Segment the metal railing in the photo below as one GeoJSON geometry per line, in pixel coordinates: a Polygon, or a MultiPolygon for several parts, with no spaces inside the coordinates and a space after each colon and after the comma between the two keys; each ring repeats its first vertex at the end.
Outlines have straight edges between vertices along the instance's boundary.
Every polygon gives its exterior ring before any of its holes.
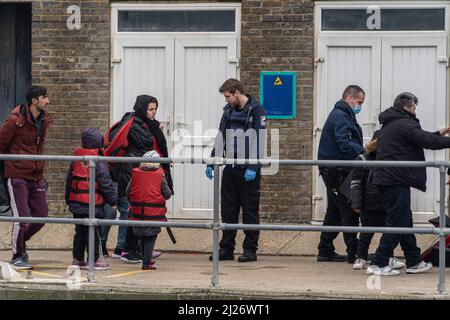
{"type": "Polygon", "coordinates": [[[145,159],[145,162],[151,162],[185,164],[207,164],[214,165],[214,172],[213,223],[131,221],[123,220],[107,220],[95,218],[95,173],[96,165],[99,161],[137,163],[144,161],[139,157],[112,157],[90,156],[62,156],[40,155],[0,155],[0,160],[28,160],[59,161],[82,161],[88,163],[90,168],[89,191],[89,218],[83,219],[61,218],[50,218],[16,217],[0,216],[0,222],[46,223],[73,224],[85,225],[89,227],[89,251],[88,282],[95,282],[94,259],[94,247],[95,227],[108,225],[129,226],[165,227],[211,229],[213,233],[213,253],[211,285],[215,287],[219,285],[219,230],[260,230],[283,231],[329,232],[368,233],[423,234],[435,234],[439,236],[439,282],[437,291],[441,294],[446,294],[445,279],[445,237],[450,234],[450,228],[446,228],[445,202],[446,168],[450,167],[450,161],[339,161],[309,160],[263,160],[249,159],[197,158],[161,158],[145,159]],[[259,163],[265,165],[277,164],[281,165],[359,167],[430,167],[439,168],[440,176],[440,197],[439,228],[431,227],[398,228],[388,227],[314,226],[310,225],[250,224],[231,224],[221,223],[219,217],[219,183],[221,166],[235,163],[255,164],[259,163]]]}

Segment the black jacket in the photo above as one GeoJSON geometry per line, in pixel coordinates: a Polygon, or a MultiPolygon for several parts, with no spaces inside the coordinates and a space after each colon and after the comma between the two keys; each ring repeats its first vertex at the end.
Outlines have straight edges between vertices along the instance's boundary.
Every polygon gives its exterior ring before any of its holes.
{"type": "MultiPolygon", "coordinates": [[[[373,185],[373,180],[375,168],[365,167],[354,167],[352,171],[351,186],[351,207],[354,209],[360,209],[374,211],[382,211],[384,210],[379,193],[375,185],[373,185]]],[[[365,153],[358,156],[355,160],[372,161],[376,159],[376,151],[371,153],[365,153]]]]}
{"type": "Polygon", "coordinates": [[[335,105],[333,109],[330,113],[324,125],[319,145],[318,154],[318,160],[352,160],[364,151],[362,130],[357,121],[355,115],[352,111],[350,106],[344,101],[340,100],[335,105]]]}
{"type": "MultiPolygon", "coordinates": [[[[382,125],[378,144],[376,160],[389,161],[425,161],[423,148],[435,150],[442,149],[450,147],[450,138],[441,136],[439,132],[430,132],[422,130],[419,120],[412,114],[399,108],[390,107],[379,115],[379,120],[382,125]]],[[[375,172],[374,181],[374,185],[398,185],[409,186],[425,192],[426,190],[426,167],[405,167],[403,168],[387,167],[385,168],[376,168],[375,172]]]]}
{"type": "MultiPolygon", "coordinates": [[[[147,110],[150,102],[154,102],[158,105],[157,101],[154,97],[147,95],[139,95],[136,99],[135,104],[133,108],[135,117],[127,137],[128,141],[128,146],[124,156],[127,157],[141,157],[147,152],[153,150],[154,142],[161,153],[161,157],[168,157],[167,142],[161,129],[159,128],[160,124],[157,120],[150,120],[147,116],[147,110]]],[[[118,187],[119,197],[126,196],[126,188],[131,178],[131,172],[133,168],[138,166],[140,163],[121,163],[113,167],[113,174],[115,179],[118,183],[118,187]]],[[[170,164],[162,164],[169,188],[173,191],[173,183],[170,168],[170,164]]],[[[126,122],[130,118],[130,114],[125,114],[121,122],[126,122]]]]}
{"type": "MultiPolygon", "coordinates": [[[[248,119],[245,128],[245,132],[250,129],[254,129],[256,134],[254,138],[251,134],[245,145],[245,149],[246,159],[251,158],[249,155],[254,153],[250,151],[256,151],[257,158],[260,159],[265,155],[265,144],[261,140],[266,141],[266,113],[265,109],[256,99],[249,95],[246,95],[249,99],[248,103],[250,104],[249,112],[247,117],[248,119]]],[[[226,150],[226,130],[229,129],[229,121],[230,115],[233,109],[228,103],[223,109],[223,114],[220,121],[219,130],[215,140],[214,146],[211,153],[211,157],[223,157],[226,150]]],[[[261,168],[261,164],[251,164],[249,165],[241,165],[241,167],[250,169],[256,172],[261,168]]]]}
{"type": "MultiPolygon", "coordinates": [[[[153,137],[149,129],[145,126],[143,121],[140,118],[136,117],[130,129],[128,136],[128,140],[129,144],[124,157],[141,157],[147,152],[153,150],[153,137]]],[[[125,190],[131,178],[131,172],[133,168],[139,166],[139,163],[128,163],[124,162],[117,165],[114,171],[115,178],[118,183],[119,198],[125,196],[125,190]]]]}

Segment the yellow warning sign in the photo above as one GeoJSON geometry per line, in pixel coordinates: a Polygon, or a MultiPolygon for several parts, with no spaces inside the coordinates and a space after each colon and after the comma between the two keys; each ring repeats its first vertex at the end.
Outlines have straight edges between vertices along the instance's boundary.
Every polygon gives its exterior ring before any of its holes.
{"type": "Polygon", "coordinates": [[[283,85],[283,84],[279,76],[277,76],[276,81],[275,79],[274,85],[279,86],[283,85]]]}

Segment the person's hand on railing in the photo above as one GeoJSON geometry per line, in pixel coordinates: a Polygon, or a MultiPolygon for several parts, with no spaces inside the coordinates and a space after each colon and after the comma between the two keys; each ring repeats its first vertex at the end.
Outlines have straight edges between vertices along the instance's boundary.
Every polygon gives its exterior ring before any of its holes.
{"type": "Polygon", "coordinates": [[[206,168],[205,173],[206,177],[211,180],[213,179],[213,174],[214,170],[212,166],[208,165],[206,168]]]}

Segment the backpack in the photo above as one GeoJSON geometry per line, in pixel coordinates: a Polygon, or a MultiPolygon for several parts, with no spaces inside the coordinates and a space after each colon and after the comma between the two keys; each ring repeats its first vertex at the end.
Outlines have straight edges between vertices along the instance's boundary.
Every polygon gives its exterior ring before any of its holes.
{"type": "MultiPolygon", "coordinates": [[[[431,255],[429,260],[424,260],[427,262],[431,262],[433,266],[439,266],[439,247],[437,246],[433,246],[431,250],[431,255]]],[[[450,249],[447,247],[445,250],[445,267],[450,267],[450,249]]]]}

